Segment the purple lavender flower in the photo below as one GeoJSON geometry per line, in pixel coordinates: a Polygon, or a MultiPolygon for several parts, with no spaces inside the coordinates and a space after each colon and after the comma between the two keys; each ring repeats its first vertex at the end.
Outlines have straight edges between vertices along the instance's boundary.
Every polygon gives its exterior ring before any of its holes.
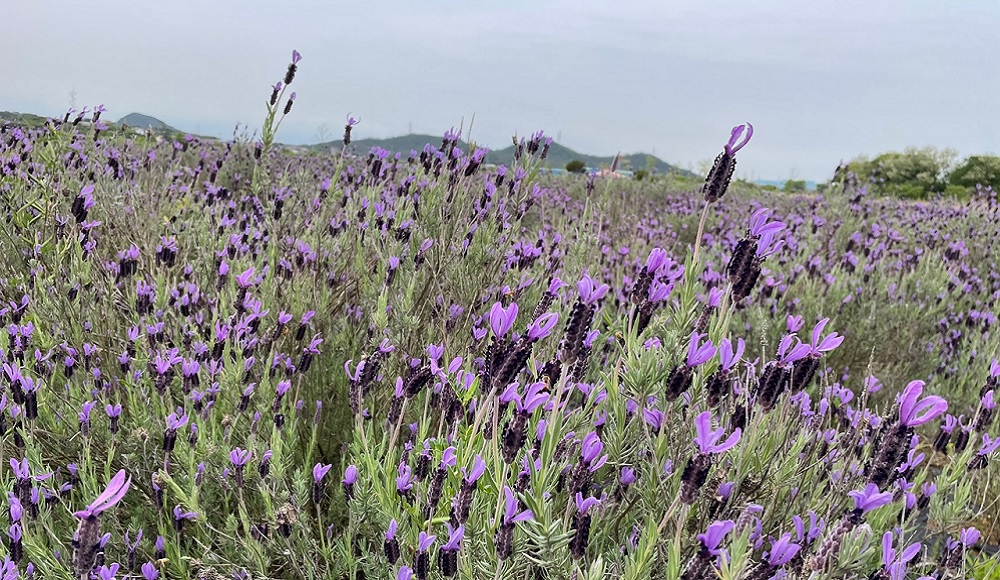
{"type": "Polygon", "coordinates": [[[99,566],[96,572],[97,576],[100,580],[115,580],[115,576],[120,568],[120,564],[114,563],[110,567],[103,565],[99,566]]]}
{"type": "Polygon", "coordinates": [[[627,466],[622,468],[620,477],[620,481],[621,485],[626,487],[630,485],[635,482],[637,478],[635,470],[627,466]]]}
{"type": "Polygon", "coordinates": [[[159,573],[155,565],[151,562],[145,562],[141,567],[141,572],[143,576],[144,580],[158,580],[159,576],[159,573]]]}
{"type": "Polygon", "coordinates": [[[601,455],[604,447],[602,442],[596,432],[590,432],[583,439],[581,445],[581,463],[587,466],[590,471],[594,472],[602,466],[608,459],[608,454],[601,455]]]}
{"type": "Polygon", "coordinates": [[[961,528],[959,536],[959,540],[965,547],[970,547],[976,544],[980,538],[980,532],[974,527],[970,527],[966,528],[961,528]]]}
{"type": "Polygon", "coordinates": [[[404,463],[399,465],[398,470],[398,476],[396,479],[397,493],[401,495],[407,495],[413,487],[413,478],[412,469],[404,463]]]}
{"type": "MultiPolygon", "coordinates": [[[[441,546],[441,550],[448,551],[456,551],[460,550],[465,531],[465,526],[461,525],[453,529],[450,524],[446,524],[448,532],[448,542],[441,546]]],[[[432,537],[431,536],[433,542],[433,535],[432,537]]]]}
{"type": "Polygon", "coordinates": [[[511,329],[515,323],[518,312],[518,305],[512,302],[508,307],[504,308],[500,302],[496,302],[492,307],[489,316],[489,321],[490,327],[494,334],[498,339],[504,337],[511,329]]]}
{"type": "Polygon", "coordinates": [[[610,287],[606,284],[599,284],[587,274],[584,274],[580,281],[576,284],[580,298],[585,305],[591,305],[601,299],[608,291],[610,287]]]}
{"type": "Polygon", "coordinates": [[[882,540],[883,554],[882,561],[889,578],[893,580],[903,580],[906,576],[906,564],[917,555],[922,547],[920,543],[913,543],[901,551],[898,555],[895,549],[893,548],[894,536],[893,532],[886,532],[883,536],[882,540]]]}
{"type": "Polygon", "coordinates": [[[735,528],[735,522],[731,520],[724,520],[722,521],[716,521],[709,525],[705,533],[698,534],[697,538],[705,549],[713,556],[717,556],[721,554],[720,545],[726,535],[735,528]]]}
{"type": "Polygon", "coordinates": [[[230,451],[230,460],[235,469],[235,478],[237,487],[243,487],[244,483],[244,473],[246,464],[249,463],[252,456],[252,451],[242,449],[238,447],[230,451]]]}
{"type": "Polygon", "coordinates": [[[731,435],[721,444],[717,443],[724,435],[724,428],[720,427],[719,429],[713,431],[711,428],[711,414],[708,410],[698,415],[695,421],[695,425],[697,434],[694,441],[702,453],[707,455],[723,453],[737,444],[741,437],[741,429],[735,429],[731,435]]]}
{"type": "Polygon", "coordinates": [[[549,312],[542,315],[535,321],[531,325],[527,333],[529,340],[534,341],[540,340],[548,336],[559,320],[558,314],[553,312],[549,312]]]}
{"type": "Polygon", "coordinates": [[[534,515],[531,510],[526,510],[518,511],[519,504],[512,491],[509,487],[505,486],[504,491],[505,500],[504,507],[504,514],[502,522],[505,524],[513,524],[534,519],[534,515]]]}
{"type": "Polygon", "coordinates": [[[464,467],[462,470],[464,477],[464,481],[466,485],[474,485],[482,476],[485,472],[486,468],[486,464],[482,457],[478,453],[473,460],[473,466],[466,475],[464,467]]]}
{"type": "Polygon", "coordinates": [[[904,389],[899,398],[899,424],[909,427],[919,426],[932,420],[948,409],[948,404],[946,400],[937,396],[930,396],[920,399],[924,385],[924,381],[916,380],[909,383],[904,389]]]}
{"type": "Polygon", "coordinates": [[[358,477],[358,470],[356,466],[352,464],[345,469],[345,473],[342,482],[345,492],[349,499],[353,499],[353,489],[358,477]]]}
{"type": "Polygon", "coordinates": [[[724,372],[729,372],[742,357],[745,349],[745,343],[742,338],[738,338],[735,351],[729,338],[723,338],[719,345],[720,367],[724,372]]]}
{"type": "Polygon", "coordinates": [[[771,549],[767,557],[768,564],[773,568],[779,568],[784,566],[794,558],[800,550],[801,546],[791,542],[791,534],[785,533],[779,538],[771,542],[771,549]]]}
{"type": "Polygon", "coordinates": [[[196,519],[198,514],[192,511],[184,511],[180,504],[176,504],[173,510],[175,528],[178,532],[182,531],[184,523],[189,520],[196,519]]]}
{"type": "Polygon", "coordinates": [[[1000,436],[994,438],[987,434],[983,434],[981,447],[976,454],[980,456],[986,456],[992,453],[998,449],[1000,449],[1000,436]]]}
{"type": "Polygon", "coordinates": [[[252,456],[252,451],[248,450],[244,450],[238,447],[230,451],[230,459],[232,464],[237,467],[245,466],[250,460],[252,456]]]}
{"type": "Polygon", "coordinates": [[[593,507],[599,504],[600,500],[595,497],[590,497],[584,498],[582,493],[577,492],[575,496],[575,504],[578,512],[586,514],[593,507]]]}
{"type": "Polygon", "coordinates": [[[653,433],[657,435],[662,431],[664,424],[664,419],[665,417],[662,411],[654,408],[643,408],[643,416],[644,420],[650,427],[653,433]]]}
{"type": "Polygon", "coordinates": [[[713,357],[717,350],[710,340],[706,340],[705,344],[699,344],[703,336],[708,336],[695,332],[690,338],[686,363],[688,367],[696,367],[702,365],[713,357]]]}
{"type": "Polygon", "coordinates": [[[724,196],[734,173],[736,165],[735,154],[748,143],[753,133],[753,126],[749,123],[733,127],[730,138],[724,147],[723,152],[718,155],[711,168],[702,187],[705,199],[708,203],[712,203],[724,196]]]}
{"type": "Polygon", "coordinates": [[[892,502],[893,496],[892,492],[879,492],[879,487],[873,483],[868,483],[864,490],[856,490],[848,492],[849,496],[855,500],[855,509],[865,513],[886,505],[892,502]]]}
{"type": "Polygon", "coordinates": [[[123,499],[130,486],[131,479],[127,478],[124,470],[120,470],[109,482],[105,490],[90,504],[82,510],[74,512],[74,516],[81,519],[89,519],[96,518],[103,512],[115,505],[123,499]]]}
{"type": "Polygon", "coordinates": [[[418,552],[427,552],[436,540],[436,535],[431,535],[423,531],[421,531],[418,536],[418,552]]]}
{"type": "Polygon", "coordinates": [[[312,496],[314,503],[319,504],[322,499],[323,492],[325,485],[324,478],[332,468],[332,464],[324,465],[320,463],[317,463],[312,470],[313,479],[312,496]]]}
{"type": "Polygon", "coordinates": [[[844,337],[835,332],[829,334],[821,338],[822,333],[830,319],[825,317],[817,323],[812,332],[811,337],[811,348],[812,354],[817,355],[831,351],[837,348],[843,342],[844,337]]]}
{"type": "Polygon", "coordinates": [[[255,269],[252,266],[240,274],[236,276],[237,285],[240,289],[245,290],[252,286],[255,273],[255,269]]]}

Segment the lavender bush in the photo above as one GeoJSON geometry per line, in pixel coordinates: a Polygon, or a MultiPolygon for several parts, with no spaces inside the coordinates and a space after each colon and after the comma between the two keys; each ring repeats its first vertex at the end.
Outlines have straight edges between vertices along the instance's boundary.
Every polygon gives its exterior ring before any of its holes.
{"type": "Polygon", "coordinates": [[[520,141],[509,166],[485,166],[486,149],[461,144],[461,130],[448,130],[440,146],[404,153],[350,151],[353,117],[346,122],[343,152],[297,155],[274,144],[280,121],[294,109],[298,52],[271,91],[260,138],[227,142],[131,136],[103,124],[100,107],[53,120],[42,130],[0,127],[0,198],[4,202],[0,313],[8,338],[0,348],[0,483],[6,491],[3,578],[681,578],[983,578],[996,576],[999,342],[996,335],[1000,272],[993,260],[998,207],[989,189],[965,207],[871,198],[863,181],[848,173],[826,196],[769,196],[732,180],[738,150],[753,145],[751,125],[736,126],[701,188],[666,179],[638,184],[546,175],[542,168],[551,141],[540,132],[520,141]]]}

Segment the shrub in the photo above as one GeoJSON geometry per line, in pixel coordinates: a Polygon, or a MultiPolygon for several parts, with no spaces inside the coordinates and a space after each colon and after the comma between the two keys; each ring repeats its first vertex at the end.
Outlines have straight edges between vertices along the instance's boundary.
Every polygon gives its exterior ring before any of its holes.
{"type": "Polygon", "coordinates": [[[806,182],[803,180],[789,180],[785,182],[785,183],[783,188],[785,192],[792,193],[798,193],[806,191],[806,182]]]}
{"type": "Polygon", "coordinates": [[[968,189],[974,188],[978,185],[989,186],[996,190],[1000,188],[1000,157],[991,155],[971,156],[959,165],[948,175],[948,184],[964,187],[968,189]]]}

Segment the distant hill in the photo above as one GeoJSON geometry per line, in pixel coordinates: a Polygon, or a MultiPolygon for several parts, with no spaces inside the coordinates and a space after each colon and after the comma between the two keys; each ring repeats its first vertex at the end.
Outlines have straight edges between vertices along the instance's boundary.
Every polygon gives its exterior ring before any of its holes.
{"type": "MultiPolygon", "coordinates": [[[[423,134],[410,134],[402,136],[382,139],[374,138],[353,140],[350,147],[360,154],[366,154],[373,146],[406,156],[411,150],[420,151],[429,143],[437,147],[441,145],[442,137],[423,134]]],[[[583,161],[589,168],[594,169],[610,166],[614,156],[598,156],[582,154],[557,143],[553,143],[544,163],[551,168],[564,168],[567,163],[575,159],[583,161]]],[[[637,170],[650,168],[659,173],[678,172],[686,175],[691,173],[671,165],[653,156],[641,153],[621,155],[620,168],[625,169],[637,170]]],[[[490,152],[486,159],[486,163],[507,164],[513,160],[514,146],[511,145],[503,149],[490,152]]],[[[316,150],[338,149],[343,145],[335,141],[312,146],[316,150]]],[[[468,143],[462,141],[458,147],[468,151],[468,143]]]]}
{"type": "Polygon", "coordinates": [[[151,116],[139,113],[131,113],[118,120],[117,123],[126,125],[132,128],[141,129],[150,129],[164,131],[179,131],[168,125],[162,121],[151,116]]]}
{"type": "Polygon", "coordinates": [[[48,120],[44,117],[27,113],[23,113],[4,111],[0,111],[0,124],[8,121],[18,126],[31,128],[38,127],[45,125],[48,120]]]}

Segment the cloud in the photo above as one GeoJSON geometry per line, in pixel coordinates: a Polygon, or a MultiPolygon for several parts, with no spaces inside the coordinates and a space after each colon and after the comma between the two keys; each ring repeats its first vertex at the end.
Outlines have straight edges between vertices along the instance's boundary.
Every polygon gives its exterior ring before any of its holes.
{"type": "Polygon", "coordinates": [[[290,142],[312,142],[321,123],[337,133],[348,111],[362,118],[357,137],[398,135],[409,130],[439,134],[451,126],[474,119],[473,134],[484,142],[502,148],[513,134],[545,129],[571,147],[595,154],[645,150],[677,164],[692,166],[716,154],[732,125],[749,120],[758,128],[753,144],[741,153],[740,172],[768,178],[827,178],[840,159],[912,145],[952,146],[964,154],[987,151],[996,144],[1000,114],[992,103],[1000,88],[1000,68],[985,41],[1000,24],[1000,7],[992,3],[945,4],[929,1],[841,2],[741,1],[593,2],[511,0],[502,4],[446,0],[362,2],[227,0],[207,3],[184,0],[160,3],[96,0],[83,9],[68,0],[7,6],[8,32],[0,38],[0,51],[12,57],[0,69],[0,107],[53,114],[66,110],[73,89],[78,106],[104,103],[114,117],[138,110],[190,130],[228,137],[237,122],[258,126],[270,85],[281,77],[292,47],[305,55],[294,87],[299,98],[279,137],[290,142]]]}

